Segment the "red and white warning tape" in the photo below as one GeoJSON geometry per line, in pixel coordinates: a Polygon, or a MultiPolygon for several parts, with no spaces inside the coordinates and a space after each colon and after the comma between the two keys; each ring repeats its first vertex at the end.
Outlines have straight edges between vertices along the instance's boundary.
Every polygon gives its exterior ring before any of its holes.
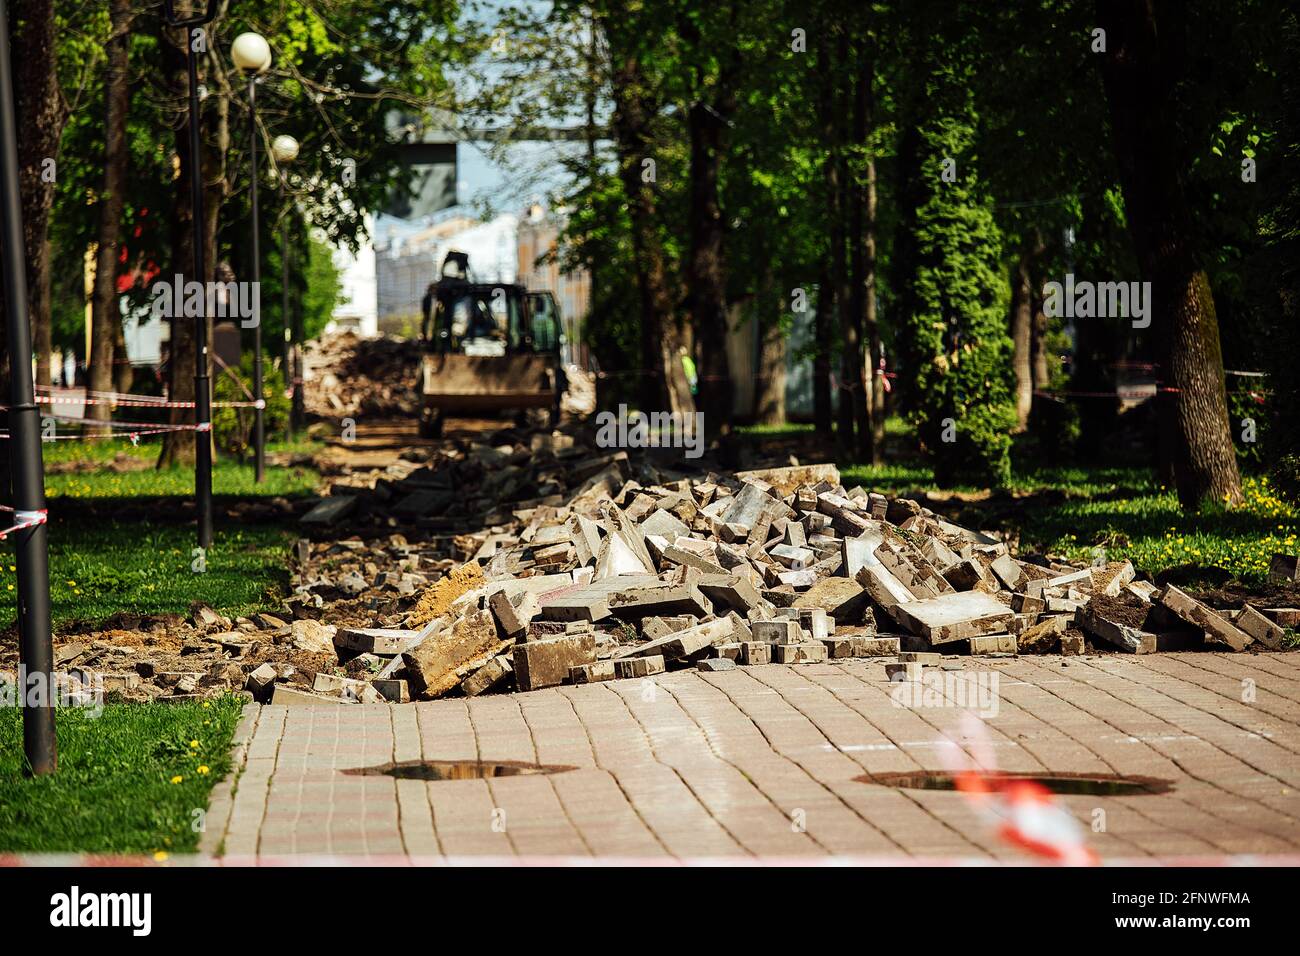
{"type": "Polygon", "coordinates": [[[49,514],[46,509],[31,511],[18,510],[8,506],[0,505],[0,511],[11,512],[17,523],[10,527],[0,531],[0,540],[4,540],[9,534],[46,523],[49,514]]]}
{"type": "MultiPolygon", "coordinates": [[[[159,397],[112,392],[85,391],[78,389],[63,390],[40,386],[35,401],[41,404],[106,405],[126,407],[159,408],[195,408],[197,403],[191,401],[174,401],[159,397]]],[[[212,403],[213,408],[265,408],[265,401],[253,399],[249,401],[217,401],[212,403]]]]}

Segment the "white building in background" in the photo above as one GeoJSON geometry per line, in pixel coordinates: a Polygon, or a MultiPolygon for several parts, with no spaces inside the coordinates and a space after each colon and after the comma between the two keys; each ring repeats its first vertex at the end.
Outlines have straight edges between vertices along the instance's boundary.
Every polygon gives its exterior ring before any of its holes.
{"type": "MultiPolygon", "coordinates": [[[[332,255],[334,266],[338,269],[341,286],[339,298],[325,332],[332,332],[350,329],[366,337],[378,334],[377,284],[375,247],[372,239],[366,237],[355,254],[346,247],[336,247],[332,255]]],[[[375,220],[373,214],[366,214],[364,220],[367,236],[374,236],[375,220]]]]}
{"type": "Polygon", "coordinates": [[[517,245],[519,218],[512,214],[500,215],[487,222],[480,222],[458,213],[452,213],[432,225],[414,229],[399,220],[386,220],[380,224],[375,243],[378,327],[387,332],[416,334],[421,318],[421,301],[427,288],[439,275],[443,259],[449,251],[467,252],[472,276],[476,281],[512,283],[518,280],[519,266],[517,245]]]}

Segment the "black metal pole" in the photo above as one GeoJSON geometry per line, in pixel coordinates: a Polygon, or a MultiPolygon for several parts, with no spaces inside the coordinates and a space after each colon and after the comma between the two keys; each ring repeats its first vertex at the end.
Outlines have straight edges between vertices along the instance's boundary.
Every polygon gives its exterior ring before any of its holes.
{"type": "MultiPolygon", "coordinates": [[[[295,431],[300,432],[306,429],[303,383],[304,368],[303,363],[303,304],[302,295],[297,295],[293,304],[293,385],[291,413],[295,421],[295,431]]],[[[308,258],[308,249],[302,248],[303,268],[307,268],[308,258]]]]}
{"type": "Polygon", "coordinates": [[[38,410],[34,400],[23,237],[6,0],[0,0],[0,207],[3,213],[3,269],[11,385],[9,415],[11,476],[15,525],[34,522],[27,528],[13,532],[16,557],[21,664],[23,674],[18,686],[23,700],[24,748],[31,774],[53,774],[57,765],[47,543],[43,481],[43,461],[38,410]]]}
{"type": "MultiPolygon", "coordinates": [[[[176,15],[175,0],[164,0],[164,17],[170,26],[183,28],[188,80],[189,138],[194,281],[206,283],[206,254],[204,236],[205,216],[204,212],[197,60],[193,32],[194,28],[209,23],[215,16],[218,0],[207,0],[205,12],[186,18],[176,15]]],[[[211,399],[208,366],[208,317],[203,307],[195,318],[195,446],[196,450],[195,493],[198,516],[198,545],[205,549],[211,546],[213,538],[212,487],[211,399]]],[[[207,296],[200,297],[205,305],[207,296]]]]}
{"type": "MultiPolygon", "coordinates": [[[[252,240],[251,249],[252,261],[251,278],[254,288],[260,290],[260,224],[258,198],[258,189],[257,128],[255,98],[256,76],[250,76],[248,88],[250,119],[250,150],[251,166],[250,193],[252,228],[252,240]]],[[[259,290],[256,300],[259,304],[259,314],[255,316],[254,337],[254,396],[257,406],[254,411],[255,483],[264,482],[265,455],[263,405],[263,372],[262,337],[259,290]]]]}
{"type": "MultiPolygon", "coordinates": [[[[282,318],[284,341],[284,362],[283,366],[285,382],[293,392],[293,356],[292,319],[290,315],[290,293],[289,288],[290,268],[289,264],[290,248],[290,235],[287,206],[282,224],[281,238],[282,286],[282,318]]],[[[287,430],[288,439],[291,443],[296,437],[296,423],[291,404],[287,430]]],[[[282,196],[287,196],[287,191],[282,189],[282,196]]]]}

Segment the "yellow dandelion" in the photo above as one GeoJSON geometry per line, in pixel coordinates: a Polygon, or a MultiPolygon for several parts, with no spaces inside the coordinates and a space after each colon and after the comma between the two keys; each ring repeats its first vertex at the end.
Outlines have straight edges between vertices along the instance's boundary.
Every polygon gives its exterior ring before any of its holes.
{"type": "Polygon", "coordinates": [[[174,775],[169,781],[174,785],[182,783],[184,779],[182,775],[174,775]]]}
{"type": "Polygon", "coordinates": [[[196,768],[196,771],[201,775],[206,775],[210,772],[210,768],[206,765],[201,765],[196,768]]]}
{"type": "Polygon", "coordinates": [[[162,862],[168,859],[169,855],[166,851],[158,850],[153,855],[153,859],[157,862],[162,862]]]}
{"type": "Polygon", "coordinates": [[[190,746],[192,749],[196,749],[200,747],[200,742],[196,739],[190,741],[190,746]]]}

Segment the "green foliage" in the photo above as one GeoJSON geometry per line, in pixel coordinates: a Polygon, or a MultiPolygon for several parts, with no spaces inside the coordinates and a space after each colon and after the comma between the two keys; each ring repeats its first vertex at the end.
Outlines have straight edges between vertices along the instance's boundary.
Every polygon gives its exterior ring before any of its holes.
{"type": "Polygon", "coordinates": [[[900,320],[908,330],[902,338],[904,391],[917,434],[932,459],[940,482],[967,480],[1002,485],[1010,478],[1010,433],[1016,422],[1010,375],[1012,344],[1007,331],[1009,290],[1002,267],[1002,240],[973,150],[977,120],[965,73],[951,61],[933,66],[924,96],[916,101],[917,120],[907,157],[913,168],[904,170],[908,202],[900,241],[900,320]],[[956,163],[954,181],[943,181],[952,161],[956,163]]]}
{"type": "MultiPolygon", "coordinates": [[[[218,407],[214,410],[212,418],[214,438],[219,449],[236,456],[242,461],[253,451],[252,446],[255,411],[251,408],[218,407]]],[[[263,412],[264,433],[267,437],[282,434],[287,427],[292,402],[287,396],[284,376],[278,364],[264,361],[263,382],[263,394],[266,407],[263,412]]],[[[214,391],[216,401],[248,401],[253,392],[254,357],[251,351],[245,351],[239,368],[222,370],[216,373],[214,391]]]]}
{"type": "Polygon", "coordinates": [[[150,854],[161,860],[173,854],[196,851],[201,833],[202,811],[207,805],[212,787],[230,771],[230,745],[241,714],[242,700],[231,696],[204,703],[103,704],[102,711],[79,707],[60,707],[56,719],[59,772],[41,777],[25,777],[21,708],[0,706],[0,852],[72,852],[150,854]]]}

